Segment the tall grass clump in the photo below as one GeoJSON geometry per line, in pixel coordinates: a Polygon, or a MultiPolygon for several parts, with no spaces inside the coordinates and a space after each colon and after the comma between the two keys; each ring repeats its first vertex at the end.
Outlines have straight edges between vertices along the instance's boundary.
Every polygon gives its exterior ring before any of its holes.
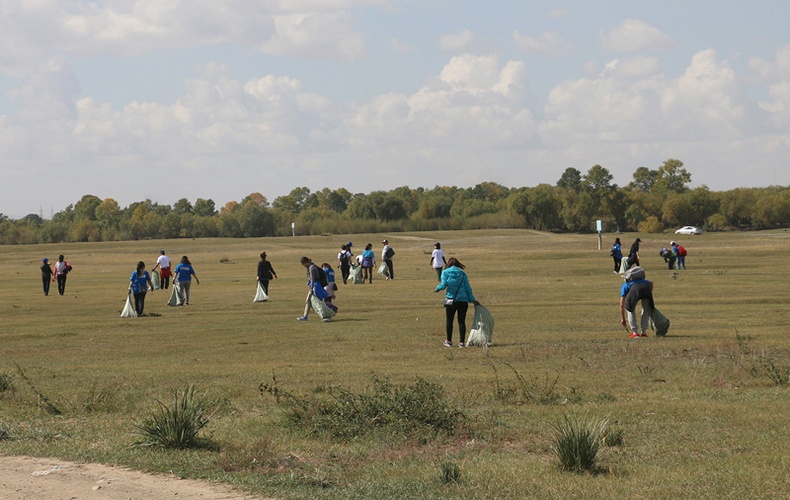
{"type": "Polygon", "coordinates": [[[336,438],[349,439],[363,435],[375,429],[385,429],[389,432],[399,433],[403,436],[419,436],[427,440],[442,434],[453,435],[464,417],[462,412],[455,408],[445,399],[442,387],[419,378],[411,385],[392,384],[386,379],[374,378],[372,391],[356,393],[341,387],[330,387],[309,396],[298,396],[279,389],[276,385],[276,380],[271,384],[261,384],[261,393],[266,392],[289,405],[288,419],[292,424],[313,434],[328,434],[336,438]]]}
{"type": "Polygon", "coordinates": [[[552,425],[555,432],[553,450],[560,461],[561,469],[578,473],[585,472],[594,472],[596,467],[596,461],[599,448],[606,434],[608,420],[571,418],[565,415],[563,421],[552,425]]]}
{"type": "Polygon", "coordinates": [[[196,396],[196,388],[190,384],[182,391],[174,390],[172,403],[169,407],[157,399],[158,407],[156,412],[143,422],[135,425],[142,438],[134,444],[141,446],[148,446],[172,449],[182,449],[204,447],[208,444],[206,440],[198,438],[198,434],[209,422],[209,418],[206,414],[203,399],[196,396]]]}
{"type": "Polygon", "coordinates": [[[5,373],[0,373],[0,396],[4,393],[13,392],[15,389],[12,379],[10,375],[5,373]]]}
{"type": "Polygon", "coordinates": [[[460,468],[458,464],[452,461],[447,460],[440,463],[440,474],[439,479],[442,484],[456,484],[460,483],[460,468]]]}

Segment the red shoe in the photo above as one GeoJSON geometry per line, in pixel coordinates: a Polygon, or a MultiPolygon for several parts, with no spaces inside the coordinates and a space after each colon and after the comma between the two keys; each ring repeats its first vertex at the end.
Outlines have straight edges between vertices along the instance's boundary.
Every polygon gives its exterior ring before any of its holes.
{"type": "Polygon", "coordinates": [[[643,337],[647,337],[649,336],[645,333],[643,333],[639,336],[643,337]]]}
{"type": "Polygon", "coordinates": [[[636,338],[640,338],[640,336],[639,334],[634,332],[635,333],[630,333],[632,334],[628,337],[632,339],[636,338]]]}

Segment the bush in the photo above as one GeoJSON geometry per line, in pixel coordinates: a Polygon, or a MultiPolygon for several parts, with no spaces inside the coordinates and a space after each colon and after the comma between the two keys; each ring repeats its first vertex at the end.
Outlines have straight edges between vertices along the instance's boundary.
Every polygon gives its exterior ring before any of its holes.
{"type": "Polygon", "coordinates": [[[134,444],[142,446],[150,446],[174,449],[181,449],[203,447],[207,446],[207,441],[198,438],[198,434],[209,422],[209,417],[205,415],[203,400],[195,396],[196,389],[191,384],[182,392],[178,390],[173,391],[173,404],[169,407],[157,400],[159,410],[141,424],[134,424],[143,438],[134,444]]]}
{"type": "Polygon", "coordinates": [[[460,481],[460,468],[457,463],[450,461],[445,461],[440,464],[440,480],[442,484],[452,484],[450,483],[458,484],[460,481]]]}
{"type": "Polygon", "coordinates": [[[7,392],[12,392],[16,389],[13,384],[11,376],[5,373],[0,373],[0,394],[7,392]]]}
{"type": "Polygon", "coordinates": [[[656,216],[651,216],[646,219],[638,224],[638,231],[641,233],[659,233],[663,230],[663,226],[656,216]]]}
{"type": "Polygon", "coordinates": [[[562,469],[575,472],[594,471],[596,463],[597,454],[607,430],[607,421],[592,419],[588,421],[586,419],[570,418],[566,415],[563,422],[553,425],[555,432],[555,442],[553,450],[559,459],[562,469]]]}
{"type": "Polygon", "coordinates": [[[386,428],[388,432],[398,432],[404,435],[420,435],[427,440],[439,434],[454,435],[464,415],[445,400],[441,386],[418,378],[413,385],[395,385],[386,380],[374,378],[372,393],[355,393],[340,387],[322,387],[321,391],[308,397],[296,396],[278,388],[275,379],[272,384],[261,384],[260,390],[274,396],[279,403],[282,399],[289,404],[289,420],[293,425],[314,434],[328,434],[337,438],[348,439],[362,435],[374,429],[386,428]]]}

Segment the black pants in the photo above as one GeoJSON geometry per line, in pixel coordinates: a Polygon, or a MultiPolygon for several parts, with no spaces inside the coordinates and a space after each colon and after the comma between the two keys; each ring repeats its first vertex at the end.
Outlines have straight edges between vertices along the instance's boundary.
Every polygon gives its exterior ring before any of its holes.
{"type": "Polygon", "coordinates": [[[268,295],[269,292],[268,291],[269,280],[268,279],[264,280],[265,279],[261,279],[259,280],[265,293],[268,295]]]}
{"type": "Polygon", "coordinates": [[[340,266],[342,278],[343,283],[346,284],[349,277],[350,271],[350,264],[348,263],[344,264],[342,262],[340,266]]]}
{"type": "Polygon", "coordinates": [[[621,264],[622,258],[623,257],[618,258],[617,256],[613,256],[614,264],[614,272],[619,272],[621,264]]]}
{"type": "Polygon", "coordinates": [[[452,343],[453,321],[454,317],[457,311],[457,318],[459,329],[459,341],[463,343],[465,341],[466,327],[465,321],[469,303],[465,302],[454,301],[452,305],[444,305],[446,314],[446,336],[448,341],[452,343]]]}
{"type": "Polygon", "coordinates": [[[57,275],[56,280],[57,278],[57,282],[58,290],[59,295],[64,295],[65,289],[66,280],[67,276],[64,274],[60,275],[57,275]]]}
{"type": "Polygon", "coordinates": [[[388,271],[388,276],[390,279],[394,279],[394,277],[393,264],[392,259],[384,259],[384,263],[387,265],[388,271]]]}
{"type": "Polygon", "coordinates": [[[138,317],[143,315],[144,305],[146,294],[146,292],[139,293],[134,293],[135,307],[138,317]]]}
{"type": "Polygon", "coordinates": [[[50,287],[51,281],[51,279],[49,275],[45,276],[42,275],[42,279],[43,289],[45,295],[48,295],[50,287]]]}

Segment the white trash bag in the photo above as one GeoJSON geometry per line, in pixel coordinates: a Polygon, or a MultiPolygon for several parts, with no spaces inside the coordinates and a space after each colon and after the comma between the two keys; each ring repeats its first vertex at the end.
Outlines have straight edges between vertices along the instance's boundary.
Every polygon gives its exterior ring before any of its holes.
{"type": "Polygon", "coordinates": [[[386,276],[389,274],[389,270],[387,264],[383,261],[380,266],[379,266],[377,270],[378,274],[386,276]]]}
{"type": "Polygon", "coordinates": [[[183,302],[181,296],[181,288],[179,284],[173,283],[172,292],[169,300],[166,305],[173,306],[181,306],[183,302]]]}
{"type": "Polygon", "coordinates": [[[318,298],[315,294],[311,294],[310,299],[311,306],[315,313],[323,319],[334,317],[337,314],[330,308],[327,305],[323,300],[318,298]]]}
{"type": "Polygon", "coordinates": [[[132,303],[131,296],[127,295],[126,303],[121,313],[120,317],[125,318],[132,318],[137,317],[136,311],[132,303]]]}
{"type": "Polygon", "coordinates": [[[492,337],[494,326],[494,318],[484,306],[479,304],[475,306],[473,323],[473,327],[470,331],[467,337],[467,346],[492,346],[492,337]]]}
{"type": "Polygon", "coordinates": [[[258,281],[257,290],[256,294],[254,298],[254,302],[264,302],[268,300],[268,296],[265,291],[260,281],[258,281]]]}
{"type": "Polygon", "coordinates": [[[153,290],[159,290],[161,287],[161,282],[159,272],[155,271],[154,270],[151,274],[151,280],[153,288],[153,290]]]}

